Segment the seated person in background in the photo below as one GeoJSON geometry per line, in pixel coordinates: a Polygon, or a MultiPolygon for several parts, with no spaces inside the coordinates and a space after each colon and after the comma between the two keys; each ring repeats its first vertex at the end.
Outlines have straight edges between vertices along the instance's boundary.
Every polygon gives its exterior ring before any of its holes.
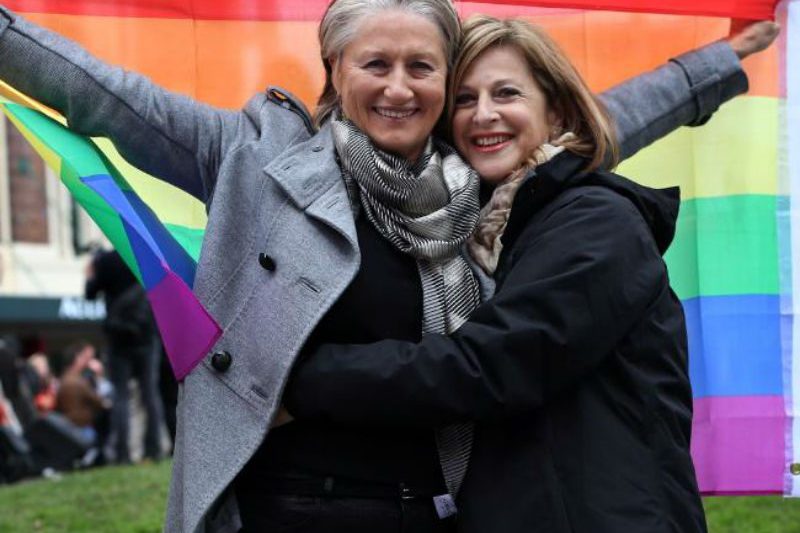
{"type": "Polygon", "coordinates": [[[99,432],[97,423],[105,417],[111,406],[110,397],[110,387],[103,376],[104,372],[102,363],[97,359],[94,347],[87,342],[80,342],[67,348],[64,354],[64,370],[61,376],[56,401],[56,409],[77,426],[101,448],[105,443],[108,431],[103,426],[99,432]]]}
{"type": "Polygon", "coordinates": [[[56,386],[56,381],[51,370],[47,355],[43,353],[35,353],[28,358],[27,366],[25,374],[30,382],[30,387],[33,398],[33,402],[39,415],[48,413],[55,408],[57,387],[56,386]]]}

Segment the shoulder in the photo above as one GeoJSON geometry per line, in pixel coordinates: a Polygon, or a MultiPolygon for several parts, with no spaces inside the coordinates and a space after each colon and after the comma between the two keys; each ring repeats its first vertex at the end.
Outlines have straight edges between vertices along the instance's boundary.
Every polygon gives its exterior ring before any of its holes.
{"type": "Polygon", "coordinates": [[[564,219],[568,218],[580,224],[570,224],[569,227],[598,224],[607,228],[617,227],[624,232],[640,226],[644,229],[645,221],[632,202],[622,195],[606,187],[588,184],[575,187],[566,190],[553,199],[543,211],[539,223],[543,225],[563,225],[564,219]]]}
{"type": "Polygon", "coordinates": [[[638,241],[649,246],[653,239],[647,223],[630,200],[614,191],[598,185],[580,185],[564,190],[549,202],[521,228],[516,238],[507,243],[510,247],[509,254],[516,258],[531,251],[538,255],[544,249],[559,248],[570,249],[575,252],[594,250],[614,250],[628,245],[633,241],[638,241]]]}
{"type": "Polygon", "coordinates": [[[275,86],[270,86],[263,92],[256,95],[248,101],[244,109],[244,114],[259,127],[262,133],[278,139],[290,139],[300,134],[310,136],[314,134],[315,130],[311,116],[308,110],[301,100],[282,88],[275,86]]]}

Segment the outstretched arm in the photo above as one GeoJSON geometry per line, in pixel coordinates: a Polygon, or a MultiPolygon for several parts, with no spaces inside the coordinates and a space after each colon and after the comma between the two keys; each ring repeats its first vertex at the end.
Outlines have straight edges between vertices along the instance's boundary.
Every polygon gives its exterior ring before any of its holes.
{"type": "Polygon", "coordinates": [[[64,114],[71,128],[84,135],[110,137],[125,158],[138,167],[183,189],[202,200],[206,200],[213,186],[219,161],[226,149],[226,139],[240,128],[247,127],[243,114],[218,110],[162,89],[143,76],[104,63],[71,41],[31,23],[0,6],[0,78],[25,93],[64,114]]]}
{"type": "Polygon", "coordinates": [[[439,425],[461,420],[480,420],[508,417],[536,408],[597,369],[654,299],[667,290],[666,268],[648,228],[631,203],[611,192],[592,188],[549,216],[546,226],[534,236],[520,237],[525,242],[507,278],[495,297],[478,308],[467,323],[450,336],[428,334],[418,343],[389,340],[369,345],[324,345],[296,366],[284,397],[288,412],[299,418],[314,417],[346,424],[439,425]]]}
{"type": "Polygon", "coordinates": [[[624,160],[650,144],[684,125],[700,125],[706,122],[719,106],[748,89],[747,77],[741,67],[740,60],[769,46],[777,36],[779,28],[776,24],[766,21],[754,22],[734,21],[729,38],[677,57],[658,69],[638,76],[608,90],[600,95],[615,121],[620,145],[620,159],[624,160]]]}

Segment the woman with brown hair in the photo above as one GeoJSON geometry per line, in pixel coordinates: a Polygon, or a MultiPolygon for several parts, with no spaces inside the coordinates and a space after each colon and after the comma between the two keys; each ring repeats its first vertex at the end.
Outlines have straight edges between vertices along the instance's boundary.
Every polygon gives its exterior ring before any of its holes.
{"type": "Polygon", "coordinates": [[[689,450],[692,408],[684,317],[679,300],[671,290],[663,255],[673,238],[679,202],[678,189],[652,190],[600,169],[616,162],[617,146],[609,116],[565,56],[544,32],[522,21],[478,17],[465,22],[463,47],[453,70],[449,99],[453,143],[480,175],[489,197],[468,247],[472,257],[497,282],[497,293],[452,335],[425,335],[419,343],[388,340],[370,345],[324,345],[295,369],[286,398],[288,411],[302,420],[315,419],[334,423],[436,427],[457,422],[475,421],[471,462],[457,501],[460,532],[543,533],[700,532],[707,530],[689,450]]]}
{"type": "MultiPolygon", "coordinates": [[[[158,87],[144,77],[104,63],[74,44],[0,7],[0,78],[67,116],[70,127],[85,135],[109,137],[131,163],[204,201],[210,215],[193,291],[225,333],[180,386],[177,433],[165,530],[186,532],[297,531],[449,531],[452,524],[437,519],[429,496],[456,492],[464,471],[463,441],[446,437],[463,433],[404,427],[381,428],[308,422],[270,431],[294,359],[324,343],[367,343],[389,338],[417,341],[425,333],[454,331],[479,303],[485,275],[471,268],[462,245],[471,234],[479,212],[477,174],[433,132],[445,106],[448,77],[457,55],[461,29],[455,6],[448,0],[337,0],[330,4],[319,26],[320,50],[327,81],[313,121],[301,103],[276,87],[258,93],[239,111],[216,109],[158,87]]],[[[624,154],[632,153],[680,125],[701,122],[723,102],[746,88],[746,79],[732,46],[717,42],[608,92],[624,154]]]]}

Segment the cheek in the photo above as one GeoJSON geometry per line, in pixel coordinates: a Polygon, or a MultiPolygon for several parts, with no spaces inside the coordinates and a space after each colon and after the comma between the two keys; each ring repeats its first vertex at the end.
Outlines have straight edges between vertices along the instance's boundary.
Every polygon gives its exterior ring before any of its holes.
{"type": "Polygon", "coordinates": [[[368,79],[355,75],[351,75],[342,85],[341,93],[342,106],[348,116],[352,117],[365,114],[368,110],[371,104],[371,99],[375,91],[368,79]]]}
{"type": "Polygon", "coordinates": [[[418,89],[416,93],[424,97],[425,103],[430,110],[437,112],[437,116],[440,115],[444,108],[446,97],[446,87],[443,78],[437,76],[437,78],[426,81],[418,89]]]}
{"type": "Polygon", "coordinates": [[[524,124],[520,124],[523,128],[521,136],[524,150],[531,152],[549,140],[550,128],[546,120],[540,117],[533,119],[529,117],[528,121],[524,124]]]}

